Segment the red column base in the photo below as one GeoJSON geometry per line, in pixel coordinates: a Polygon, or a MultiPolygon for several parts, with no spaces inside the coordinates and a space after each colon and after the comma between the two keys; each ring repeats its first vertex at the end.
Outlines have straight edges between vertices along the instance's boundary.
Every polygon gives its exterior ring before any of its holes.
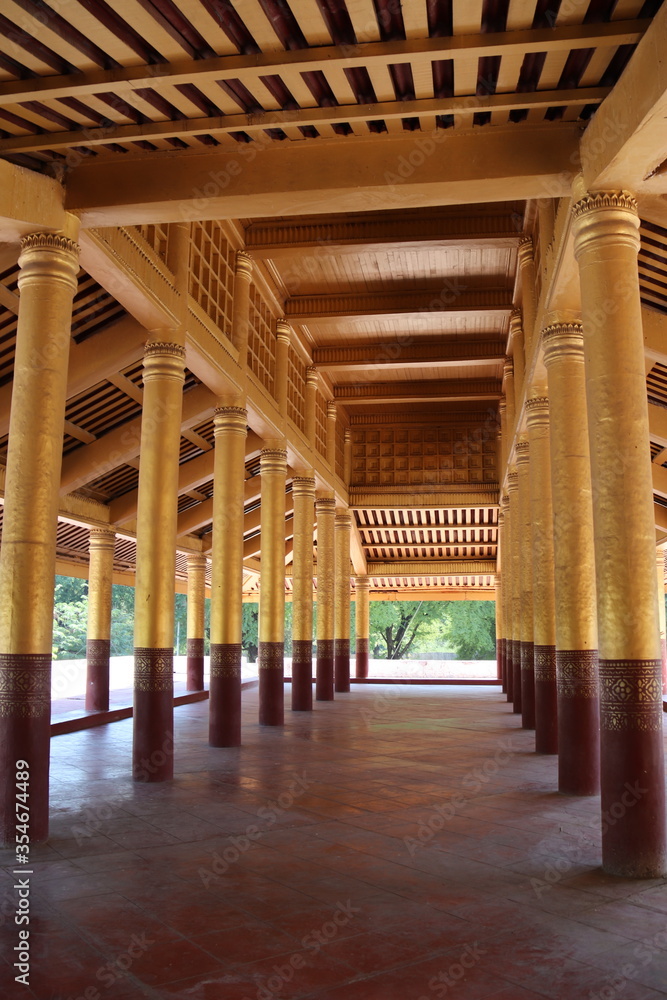
{"type": "Polygon", "coordinates": [[[355,673],[356,678],[361,679],[367,678],[369,673],[369,639],[356,637],[355,673]]]}
{"type": "Polygon", "coordinates": [[[258,656],[259,688],[259,725],[279,726],[284,724],[284,642],[264,642],[260,641],[258,656]]]}
{"type": "Polygon", "coordinates": [[[597,673],[598,661],[598,650],[556,650],[558,712],[558,787],[560,792],[573,795],[596,795],[600,789],[599,700],[597,673]]]}
{"type": "Polygon", "coordinates": [[[215,747],[231,747],[241,745],[241,669],[242,649],[240,643],[211,643],[210,650],[209,732],[209,745],[215,747]]]}
{"type": "Polygon", "coordinates": [[[17,832],[20,837],[27,831],[31,844],[44,843],[48,836],[49,806],[49,787],[51,654],[0,654],[0,773],[3,782],[0,816],[0,839],[3,845],[15,847],[17,832]],[[17,796],[24,788],[17,788],[17,781],[22,785],[26,782],[25,790],[28,794],[29,815],[25,832],[17,811],[17,796]]]}
{"type": "Polygon", "coordinates": [[[521,651],[521,695],[522,727],[531,730],[535,729],[535,686],[534,663],[534,650],[532,642],[522,641],[520,645],[521,651]]]}
{"type": "Polygon", "coordinates": [[[292,640],[292,711],[311,711],[313,703],[312,688],[312,640],[292,640]]]}
{"type": "Polygon", "coordinates": [[[556,672],[556,651],[554,646],[534,645],[535,696],[535,748],[537,753],[550,755],[558,753],[558,724],[557,701],[556,672]]]}
{"type": "Polygon", "coordinates": [[[159,782],[172,779],[173,775],[174,744],[173,739],[173,648],[145,648],[135,647],[134,713],[133,718],[133,776],[135,781],[150,782],[159,782]]]}
{"type": "Polygon", "coordinates": [[[350,691],[350,643],[349,639],[336,639],[334,642],[334,665],[335,691],[345,693],[350,691]]]}
{"type": "Polygon", "coordinates": [[[86,644],[87,666],[87,678],[86,683],[85,706],[86,711],[109,711],[109,676],[110,654],[110,640],[98,639],[88,639],[86,644]]]}
{"type": "Polygon", "coordinates": [[[513,701],[513,688],[514,666],[514,641],[510,639],[505,639],[505,660],[506,682],[506,699],[509,704],[513,701]]]}
{"type": "Polygon", "coordinates": [[[317,640],[316,670],[316,701],[327,701],[334,700],[334,640],[317,640]]]}
{"type": "Polygon", "coordinates": [[[599,660],[601,723],[601,793],[603,870],[609,874],[630,878],[658,878],[667,875],[667,826],[665,810],[664,753],[662,727],[661,660],[599,660]]]}
{"type": "Polygon", "coordinates": [[[186,691],[199,691],[204,690],[204,638],[187,638],[186,691]]]}
{"type": "Polygon", "coordinates": [[[522,698],[521,675],[521,642],[518,640],[513,640],[513,677],[512,688],[513,714],[522,714],[522,698]]]}
{"type": "Polygon", "coordinates": [[[503,646],[503,639],[497,639],[496,644],[497,672],[497,678],[502,686],[502,690],[504,690],[504,668],[503,657],[504,653],[503,646]]]}

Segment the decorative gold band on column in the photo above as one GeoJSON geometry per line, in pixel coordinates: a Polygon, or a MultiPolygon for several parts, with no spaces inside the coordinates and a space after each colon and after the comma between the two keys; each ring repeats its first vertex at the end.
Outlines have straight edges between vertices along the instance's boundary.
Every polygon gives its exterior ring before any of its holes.
{"type": "Polygon", "coordinates": [[[142,378],[144,383],[154,379],[169,379],[180,382],[184,381],[185,348],[176,343],[160,342],[148,342],[145,346],[143,364],[144,365],[142,378]]]}
{"type": "Polygon", "coordinates": [[[316,502],[316,511],[319,513],[334,513],[335,515],[336,502],[335,498],[323,497],[317,497],[316,502]]]}
{"type": "Polygon", "coordinates": [[[351,516],[349,511],[344,511],[335,513],[335,529],[346,531],[351,529],[351,516]]]}
{"type": "Polygon", "coordinates": [[[268,642],[260,641],[258,649],[258,670],[283,670],[284,664],[284,642],[268,642]]]}
{"type": "Polygon", "coordinates": [[[101,528],[91,528],[89,534],[89,549],[106,550],[115,549],[116,536],[115,531],[101,528]]]}
{"type": "Polygon", "coordinates": [[[200,657],[204,656],[205,642],[203,638],[197,637],[188,637],[186,647],[188,657],[200,657]]]}
{"type": "Polygon", "coordinates": [[[337,403],[333,400],[327,400],[327,417],[330,418],[335,419],[337,414],[337,403]]]}
{"type": "Polygon", "coordinates": [[[639,228],[640,224],[637,203],[633,195],[625,190],[613,192],[603,192],[588,195],[575,204],[572,210],[575,258],[579,259],[585,252],[595,249],[597,243],[606,243],[611,236],[616,246],[624,244],[636,251],[640,244],[639,228]]]}
{"type": "Polygon", "coordinates": [[[513,362],[511,358],[506,358],[503,365],[503,383],[508,379],[513,378],[514,372],[514,367],[513,362]]]}
{"type": "Polygon", "coordinates": [[[238,643],[212,644],[210,656],[210,678],[236,678],[241,676],[242,644],[238,643]]]}
{"type": "Polygon", "coordinates": [[[571,698],[584,698],[597,699],[599,694],[598,685],[598,650],[558,650],[557,656],[558,666],[557,687],[558,695],[571,698]]]}
{"type": "Polygon", "coordinates": [[[253,260],[251,254],[243,250],[238,250],[236,253],[235,268],[235,276],[240,277],[248,281],[252,280],[253,268],[253,260]]]}
{"type": "Polygon", "coordinates": [[[508,498],[507,496],[508,504],[510,499],[509,494],[515,492],[518,488],[518,472],[514,469],[508,473],[508,498]]]}
{"type": "Polygon", "coordinates": [[[51,702],[51,654],[25,654],[8,653],[0,655],[0,716],[15,718],[41,718],[50,714],[51,702]]]}
{"type": "Polygon", "coordinates": [[[549,398],[546,396],[531,397],[526,400],[527,422],[529,428],[545,427],[549,428],[549,398]]]}
{"type": "Polygon", "coordinates": [[[583,362],[583,329],[581,323],[557,323],[547,327],[541,332],[545,351],[544,362],[547,367],[556,360],[571,358],[583,362]]]}
{"type": "Polygon", "coordinates": [[[534,652],[535,674],[535,681],[552,682],[556,681],[557,676],[556,665],[556,650],[555,646],[534,645],[534,652]]]}
{"type": "Polygon", "coordinates": [[[161,692],[173,690],[173,649],[142,647],[135,647],[134,651],[135,659],[135,691],[161,692]]]}
{"type": "Polygon", "coordinates": [[[108,666],[110,651],[110,639],[87,639],[86,644],[86,658],[89,667],[108,666]]]}
{"type": "Polygon", "coordinates": [[[317,366],[311,365],[306,367],[305,374],[306,384],[313,387],[317,387],[319,380],[317,366]]]}
{"type": "Polygon", "coordinates": [[[290,344],[292,332],[291,327],[286,319],[280,319],[276,321],[276,339],[288,345],[290,344]]]}
{"type": "Polygon", "coordinates": [[[292,495],[294,499],[302,497],[309,499],[315,500],[315,481],[314,477],[302,476],[294,476],[292,480],[292,495]]]}
{"type": "Polygon", "coordinates": [[[317,657],[323,659],[334,659],[334,639],[317,639],[316,646],[317,657]]]}
{"type": "Polygon", "coordinates": [[[610,731],[636,731],[641,732],[662,731],[662,707],[661,660],[599,660],[600,692],[600,710],[601,728],[610,731]]]}
{"type": "Polygon", "coordinates": [[[533,262],[534,254],[532,237],[525,235],[520,238],[518,245],[518,258],[519,266],[522,267],[533,262]]]}
{"type": "Polygon", "coordinates": [[[20,252],[18,262],[21,269],[18,278],[19,289],[35,281],[58,282],[67,286],[70,290],[75,291],[77,287],[78,260],[80,248],[77,243],[65,237],[50,233],[33,233],[23,237],[20,242],[20,252]]]}
{"type": "Polygon", "coordinates": [[[293,639],[292,644],[292,665],[299,664],[312,664],[312,640],[303,640],[293,639]]]}
{"type": "Polygon", "coordinates": [[[287,450],[279,448],[266,448],[261,451],[260,455],[261,475],[272,474],[286,475],[286,470],[287,450]]]}
{"type": "Polygon", "coordinates": [[[247,410],[239,406],[225,406],[214,409],[214,435],[216,438],[224,433],[238,433],[245,436],[247,433],[247,410]]]}
{"type": "Polygon", "coordinates": [[[529,442],[525,439],[521,439],[515,444],[517,465],[523,465],[529,462],[529,442]]]}

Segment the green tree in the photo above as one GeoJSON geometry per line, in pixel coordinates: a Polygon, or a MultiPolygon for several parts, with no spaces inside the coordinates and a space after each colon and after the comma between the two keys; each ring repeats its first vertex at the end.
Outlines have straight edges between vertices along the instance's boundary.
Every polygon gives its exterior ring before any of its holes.
{"type": "Polygon", "coordinates": [[[243,603],[242,632],[242,649],[250,662],[256,662],[258,654],[259,631],[258,610],[258,605],[253,603],[243,603]]]}
{"type": "Polygon", "coordinates": [[[428,626],[432,626],[440,621],[442,617],[441,602],[425,601],[403,601],[397,602],[375,601],[370,604],[370,645],[375,657],[396,660],[405,658],[413,647],[419,635],[428,626]]]}
{"type": "Polygon", "coordinates": [[[496,651],[495,603],[491,601],[473,601],[455,601],[445,602],[444,613],[447,620],[446,634],[448,642],[460,659],[495,659],[496,651]]]}
{"type": "Polygon", "coordinates": [[[84,657],[86,653],[87,621],[88,613],[87,581],[73,578],[56,577],[54,596],[52,655],[56,659],[72,659],[84,657]]]}

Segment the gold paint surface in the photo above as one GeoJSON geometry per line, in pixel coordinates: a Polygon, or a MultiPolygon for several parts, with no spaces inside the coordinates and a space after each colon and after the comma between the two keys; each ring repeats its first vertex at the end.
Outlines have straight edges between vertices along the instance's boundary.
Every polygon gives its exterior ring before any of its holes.
{"type": "Polygon", "coordinates": [[[337,509],[335,516],[335,525],[334,529],[335,543],[335,608],[334,639],[339,640],[350,640],[350,547],[351,517],[349,511],[337,509]]]}
{"type": "Polygon", "coordinates": [[[232,644],[241,642],[242,616],[242,580],[245,456],[247,429],[247,411],[242,407],[231,406],[218,409],[214,417],[215,437],[211,598],[211,644],[232,644]]]}
{"type": "Polygon", "coordinates": [[[111,531],[92,529],[90,533],[89,553],[88,602],[87,640],[109,640],[110,638],[114,552],[115,544],[115,533],[111,531]]]}
{"type": "Polygon", "coordinates": [[[539,646],[555,646],[556,639],[555,624],[554,556],[553,539],[553,509],[551,489],[551,466],[549,416],[549,402],[547,396],[531,397],[526,401],[530,456],[530,516],[532,532],[533,616],[534,643],[539,646]]]}
{"type": "Polygon", "coordinates": [[[260,575],[259,621],[259,643],[280,643],[284,641],[285,565],[285,502],[286,452],[278,448],[263,449],[260,458],[261,490],[261,535],[262,541],[260,575]]]}
{"type": "Polygon", "coordinates": [[[316,504],[317,532],[317,637],[318,643],[329,640],[333,643],[334,637],[335,573],[334,525],[335,517],[335,501],[333,494],[317,497],[316,504]]]}
{"type": "Polygon", "coordinates": [[[310,476],[294,476],[292,483],[292,494],[294,505],[293,523],[294,527],[293,546],[293,593],[292,597],[293,611],[293,640],[302,641],[312,641],[313,629],[313,545],[314,523],[315,479],[310,476]]]}
{"type": "Polygon", "coordinates": [[[187,558],[187,639],[203,639],[205,622],[205,587],[206,557],[202,554],[189,554],[187,558]]]}

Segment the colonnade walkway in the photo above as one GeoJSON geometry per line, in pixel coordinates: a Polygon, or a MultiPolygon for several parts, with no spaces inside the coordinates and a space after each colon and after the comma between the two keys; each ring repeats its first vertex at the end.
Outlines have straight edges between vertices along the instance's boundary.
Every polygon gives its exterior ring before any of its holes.
{"type": "MultiPolygon", "coordinates": [[[[132,720],[53,738],[50,842],[31,851],[30,986],[14,984],[14,855],[4,851],[0,898],[3,995],[44,1000],[266,1000],[308,997],[322,1000],[431,1000],[435,998],[518,1000],[542,998],[646,1000],[667,996],[667,879],[634,881],[605,875],[600,870],[599,800],[557,794],[557,759],[533,753],[534,733],[522,730],[498,688],[387,685],[358,688],[332,702],[317,702],[312,713],[287,713],[284,728],[257,725],[257,690],[244,691],[243,747],[222,750],[207,746],[208,703],[187,704],[175,710],[175,779],[154,785],[130,779],[132,720]]],[[[612,812],[632,808],[640,788],[630,790],[612,812]]]]}

